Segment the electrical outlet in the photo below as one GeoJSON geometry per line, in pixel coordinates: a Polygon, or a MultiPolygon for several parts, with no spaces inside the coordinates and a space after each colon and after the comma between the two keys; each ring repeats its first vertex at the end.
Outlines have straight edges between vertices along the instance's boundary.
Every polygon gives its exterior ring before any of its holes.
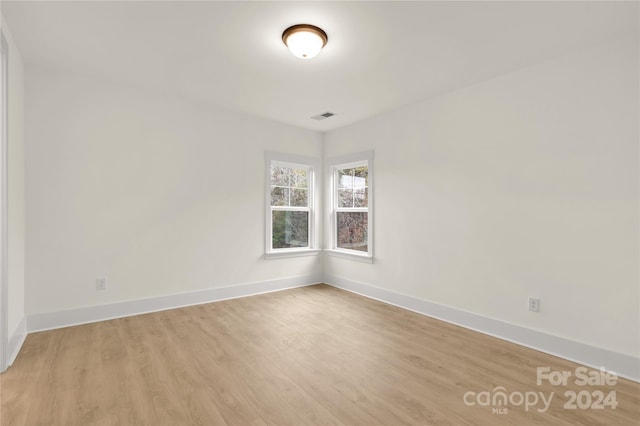
{"type": "Polygon", "coordinates": [[[528,310],[534,312],[539,312],[540,306],[540,299],[531,297],[529,297],[528,300],[528,310]]]}
{"type": "Polygon", "coordinates": [[[107,290],[107,279],[103,277],[104,278],[97,278],[96,281],[96,290],[102,291],[107,290]]]}

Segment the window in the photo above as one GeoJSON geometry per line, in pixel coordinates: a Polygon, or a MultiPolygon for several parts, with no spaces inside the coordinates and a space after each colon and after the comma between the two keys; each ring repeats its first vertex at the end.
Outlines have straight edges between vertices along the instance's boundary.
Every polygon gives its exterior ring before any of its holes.
{"type": "Polygon", "coordinates": [[[328,254],[371,262],[373,258],[372,241],[372,213],[371,209],[372,201],[372,152],[368,152],[330,160],[329,169],[331,196],[331,242],[328,254]]]}
{"type": "Polygon", "coordinates": [[[308,178],[310,174],[310,167],[298,166],[272,162],[271,167],[271,194],[270,198],[272,225],[272,249],[295,248],[309,248],[309,222],[310,211],[308,178]]]}
{"type": "Polygon", "coordinates": [[[315,243],[317,220],[314,208],[317,204],[315,197],[315,173],[318,161],[312,158],[300,157],[274,153],[267,153],[266,172],[267,191],[266,246],[266,258],[317,254],[318,250],[315,243]]]}

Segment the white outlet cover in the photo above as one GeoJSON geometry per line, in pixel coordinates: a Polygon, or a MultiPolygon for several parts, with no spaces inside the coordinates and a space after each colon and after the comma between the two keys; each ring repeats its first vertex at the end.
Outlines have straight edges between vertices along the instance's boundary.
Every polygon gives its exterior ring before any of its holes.
{"type": "Polygon", "coordinates": [[[106,290],[107,288],[107,282],[106,278],[97,278],[96,281],[96,290],[106,290]]]}

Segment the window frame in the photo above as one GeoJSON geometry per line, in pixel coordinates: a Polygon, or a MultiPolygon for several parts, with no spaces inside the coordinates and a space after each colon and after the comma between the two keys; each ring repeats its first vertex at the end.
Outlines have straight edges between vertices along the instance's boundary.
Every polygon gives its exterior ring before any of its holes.
{"type": "Polygon", "coordinates": [[[374,255],[374,221],[373,206],[374,190],[373,177],[374,173],[373,162],[373,151],[367,151],[334,158],[327,160],[327,188],[328,188],[326,201],[328,208],[329,223],[328,244],[325,252],[331,256],[341,257],[357,261],[369,263],[373,263],[374,255]],[[362,166],[366,164],[368,171],[368,198],[367,207],[355,207],[349,208],[339,207],[338,200],[338,192],[337,171],[362,166]],[[337,213],[344,212],[367,212],[367,252],[342,248],[338,247],[337,228],[337,213]]]}
{"type": "Polygon", "coordinates": [[[319,204],[319,184],[320,160],[316,158],[267,151],[265,157],[265,259],[319,255],[320,250],[319,245],[319,215],[317,211],[319,204]],[[308,184],[308,207],[271,206],[271,169],[272,165],[296,168],[308,168],[307,180],[308,184]],[[274,211],[308,211],[308,247],[273,248],[272,213],[274,211]]]}

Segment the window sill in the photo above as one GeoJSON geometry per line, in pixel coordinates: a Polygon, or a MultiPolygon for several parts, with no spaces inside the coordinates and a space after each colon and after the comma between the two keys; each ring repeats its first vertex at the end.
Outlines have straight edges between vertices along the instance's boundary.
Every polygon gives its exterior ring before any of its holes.
{"type": "Polygon", "coordinates": [[[301,250],[290,250],[280,251],[265,253],[264,258],[267,259],[292,258],[293,257],[316,256],[322,251],[319,249],[303,249],[301,250]]]}
{"type": "Polygon", "coordinates": [[[330,256],[344,258],[361,262],[373,264],[373,257],[366,254],[360,254],[356,252],[334,249],[325,249],[324,251],[330,256]]]}

